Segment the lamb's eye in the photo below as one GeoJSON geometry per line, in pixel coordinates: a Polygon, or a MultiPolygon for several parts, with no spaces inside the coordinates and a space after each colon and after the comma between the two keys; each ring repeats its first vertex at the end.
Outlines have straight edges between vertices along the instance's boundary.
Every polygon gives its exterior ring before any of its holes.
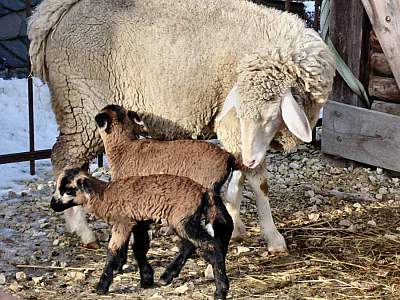
{"type": "Polygon", "coordinates": [[[65,192],[67,195],[71,196],[75,196],[76,194],[76,193],[75,189],[71,188],[67,188],[65,192]]]}

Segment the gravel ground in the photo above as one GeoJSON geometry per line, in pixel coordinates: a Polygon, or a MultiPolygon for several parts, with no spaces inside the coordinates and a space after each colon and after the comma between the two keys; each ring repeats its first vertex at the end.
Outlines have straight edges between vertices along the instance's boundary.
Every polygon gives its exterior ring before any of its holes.
{"type": "MultiPolygon", "coordinates": [[[[268,168],[270,180],[270,195],[275,221],[287,240],[290,256],[276,257],[268,254],[266,243],[260,239],[255,205],[251,192],[245,191],[243,206],[243,215],[248,231],[248,237],[241,243],[232,242],[227,259],[228,275],[231,281],[231,289],[229,295],[230,299],[400,299],[400,184],[398,178],[389,178],[382,170],[359,167],[337,168],[323,161],[320,151],[310,146],[300,146],[298,150],[289,154],[273,153],[268,155],[268,168]]],[[[103,247],[99,250],[88,250],[75,245],[79,242],[75,237],[65,233],[62,217],[49,209],[49,201],[55,182],[50,173],[41,173],[34,181],[24,182],[27,191],[20,194],[11,192],[0,200],[0,290],[29,299],[207,299],[214,291],[214,284],[204,278],[205,261],[198,257],[189,260],[182,273],[170,286],[144,290],[139,287],[137,267],[134,261],[129,261],[123,274],[116,276],[108,296],[97,296],[93,290],[102,270],[109,231],[107,225],[92,218],[90,224],[94,227],[103,247]]],[[[157,227],[153,227],[150,260],[155,269],[157,278],[178,249],[175,237],[162,235],[157,227]]],[[[98,170],[96,174],[101,175],[105,170],[98,170]]]]}

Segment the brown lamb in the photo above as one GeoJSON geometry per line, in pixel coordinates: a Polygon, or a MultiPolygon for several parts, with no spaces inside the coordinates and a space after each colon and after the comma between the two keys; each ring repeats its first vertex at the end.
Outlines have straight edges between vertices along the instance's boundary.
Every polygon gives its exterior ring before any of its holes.
{"type": "Polygon", "coordinates": [[[121,258],[121,252],[133,232],[135,240],[133,251],[139,266],[142,287],[150,287],[153,283],[153,271],[147,260],[146,255],[149,248],[149,238],[146,230],[136,229],[146,222],[165,220],[182,240],[180,253],[167,268],[161,277],[161,283],[168,284],[178,275],[186,260],[192,255],[196,248],[200,248],[205,258],[213,267],[216,288],[215,297],[219,299],[225,299],[229,286],[225,268],[225,258],[233,227],[232,220],[218,195],[212,191],[203,187],[189,178],[163,174],[144,176],[134,176],[110,182],[105,182],[89,175],[85,167],[65,170],[58,178],[56,189],[50,206],[56,211],[62,211],[77,205],[81,205],[87,210],[112,225],[112,235],[109,245],[109,253],[105,267],[97,288],[98,293],[107,293],[113,277],[113,270],[120,268],[121,258]]]}

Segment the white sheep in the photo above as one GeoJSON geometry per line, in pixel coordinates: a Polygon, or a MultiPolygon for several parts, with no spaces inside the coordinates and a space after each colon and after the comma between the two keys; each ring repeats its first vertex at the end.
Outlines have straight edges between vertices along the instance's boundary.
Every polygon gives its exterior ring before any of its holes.
{"type": "MultiPolygon", "coordinates": [[[[248,170],[235,172],[228,191],[228,208],[235,222],[234,236],[243,236],[245,230],[238,213],[245,176],[256,195],[262,235],[268,242],[270,252],[286,251],[285,241],[274,225],[268,200],[266,171],[261,167],[266,153],[273,139],[285,149],[289,149],[301,141],[311,141],[311,129],[317,121],[320,109],[326,101],[331,90],[335,71],[334,58],[324,43],[312,29],[307,29],[302,20],[291,14],[264,7],[242,0],[192,0],[180,1],[158,0],[122,0],[110,2],[97,0],[44,0],[35,11],[29,23],[30,52],[33,73],[49,83],[54,108],[61,134],[53,148],[52,161],[56,175],[68,164],[79,165],[93,158],[103,147],[93,119],[99,109],[110,103],[108,99],[127,108],[138,112],[147,125],[152,136],[168,139],[207,138],[216,133],[225,148],[242,159],[248,170]]],[[[77,231],[84,241],[95,237],[81,217],[77,231]]],[[[75,222],[74,211],[66,218],[75,222]]]]}
{"type": "Polygon", "coordinates": [[[199,248],[204,258],[212,265],[215,276],[216,289],[215,294],[215,299],[225,299],[229,288],[229,282],[226,274],[225,259],[228,249],[228,245],[233,229],[232,220],[219,195],[186,177],[163,174],[144,176],[134,176],[107,183],[89,175],[85,168],[66,169],[58,178],[55,192],[51,201],[51,207],[58,212],[80,205],[112,225],[112,232],[106,264],[97,287],[97,293],[106,294],[113,279],[113,271],[120,267],[121,257],[130,235],[134,233],[135,242],[133,248],[134,256],[138,263],[141,280],[141,286],[145,288],[153,286],[154,281],[153,277],[154,272],[146,257],[149,246],[149,239],[147,230],[143,230],[143,224],[153,221],[165,220],[182,240],[179,254],[167,268],[161,276],[160,280],[162,284],[168,284],[179,274],[187,259],[199,248]]]}

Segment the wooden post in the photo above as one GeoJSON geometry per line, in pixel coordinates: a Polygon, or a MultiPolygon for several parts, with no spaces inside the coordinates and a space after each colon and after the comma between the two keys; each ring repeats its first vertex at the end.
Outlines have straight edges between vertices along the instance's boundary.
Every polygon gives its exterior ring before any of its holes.
{"type": "Polygon", "coordinates": [[[362,0],[366,11],[371,21],[372,25],[391,68],[398,86],[400,87],[400,57],[399,53],[400,45],[400,0],[362,0]]]}
{"type": "MultiPolygon", "coordinates": [[[[334,45],[355,76],[367,87],[368,85],[368,61],[369,39],[369,34],[371,27],[366,13],[363,7],[361,0],[331,0],[331,7],[330,26],[329,35],[334,45]]],[[[366,107],[363,101],[357,95],[353,93],[341,77],[338,75],[335,80],[332,97],[334,101],[361,107],[366,107]]]]}
{"type": "Polygon", "coordinates": [[[290,9],[290,1],[292,0],[285,0],[285,11],[288,11],[289,13],[290,9]]]}

